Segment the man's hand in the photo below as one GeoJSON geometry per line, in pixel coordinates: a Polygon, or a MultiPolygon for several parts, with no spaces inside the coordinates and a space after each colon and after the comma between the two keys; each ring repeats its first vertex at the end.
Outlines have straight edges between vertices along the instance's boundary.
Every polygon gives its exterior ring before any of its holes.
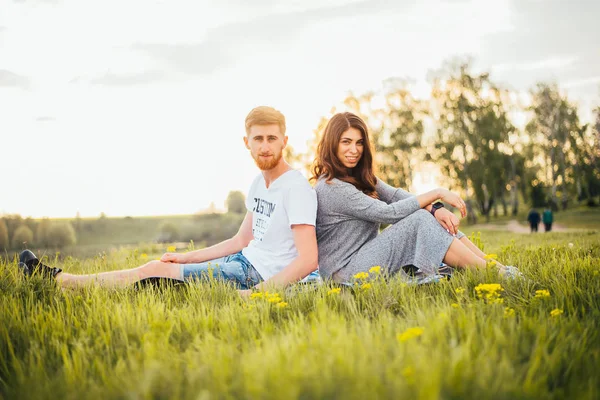
{"type": "Polygon", "coordinates": [[[244,290],[238,290],[239,295],[244,299],[248,299],[252,293],[252,290],[248,289],[244,290]]]}
{"type": "MultiPolygon", "coordinates": [[[[461,213],[461,217],[464,218],[467,214],[466,208],[466,204],[457,194],[453,193],[446,189],[440,188],[440,200],[449,204],[454,207],[459,209],[461,213]]],[[[436,213],[437,215],[437,210],[436,213]]]]}
{"type": "Polygon", "coordinates": [[[160,261],[164,262],[175,263],[180,263],[178,264],[184,263],[183,260],[182,254],[176,253],[165,253],[160,259],[160,261]]]}
{"type": "Polygon", "coordinates": [[[440,208],[435,212],[434,216],[436,219],[442,226],[445,229],[450,233],[454,235],[458,234],[458,227],[461,221],[453,213],[448,210],[444,208],[440,208]]]}

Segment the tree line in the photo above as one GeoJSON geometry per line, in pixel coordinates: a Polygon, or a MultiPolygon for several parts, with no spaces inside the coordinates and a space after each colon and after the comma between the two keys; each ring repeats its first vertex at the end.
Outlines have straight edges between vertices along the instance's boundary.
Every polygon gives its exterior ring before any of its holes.
{"type": "MultiPolygon", "coordinates": [[[[370,128],[380,177],[396,187],[410,188],[414,169],[422,162],[432,162],[438,166],[444,178],[444,185],[465,195],[471,222],[476,222],[476,211],[488,220],[491,214],[497,216],[501,207],[504,215],[517,215],[520,199],[535,207],[551,206],[555,211],[582,202],[596,206],[600,195],[600,107],[594,110],[595,124],[583,124],[579,118],[577,106],[554,83],[539,83],[529,91],[528,101],[524,102],[519,94],[504,88],[493,81],[488,72],[473,73],[470,61],[446,63],[441,70],[431,74],[432,88],[428,99],[418,99],[412,94],[406,81],[393,78],[385,82],[383,101],[375,102],[375,92],[348,96],[344,101],[345,108],[364,118],[370,128]]],[[[291,159],[308,170],[315,154],[317,143],[328,120],[324,116],[315,131],[306,154],[295,154],[291,159]]]]}

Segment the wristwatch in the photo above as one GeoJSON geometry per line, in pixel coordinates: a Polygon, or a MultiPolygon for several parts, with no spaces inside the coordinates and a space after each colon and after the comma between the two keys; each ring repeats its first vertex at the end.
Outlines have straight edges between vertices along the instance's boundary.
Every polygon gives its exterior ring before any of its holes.
{"type": "Polygon", "coordinates": [[[443,208],[444,206],[445,205],[441,202],[435,202],[437,203],[433,203],[432,206],[431,211],[430,211],[433,216],[435,216],[435,212],[440,208],[443,208]]]}

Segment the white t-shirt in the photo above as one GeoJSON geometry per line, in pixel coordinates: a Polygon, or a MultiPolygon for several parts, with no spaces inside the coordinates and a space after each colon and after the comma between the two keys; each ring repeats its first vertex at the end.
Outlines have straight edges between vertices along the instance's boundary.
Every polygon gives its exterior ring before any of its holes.
{"type": "Polygon", "coordinates": [[[290,170],[278,177],[267,190],[263,175],[259,174],[251,186],[246,201],[247,210],[253,213],[252,229],[254,238],[242,252],[260,274],[265,281],[282,270],[294,260],[298,254],[294,241],[291,226],[297,224],[306,224],[315,226],[317,205],[316,193],[300,172],[296,170],[290,170]]]}

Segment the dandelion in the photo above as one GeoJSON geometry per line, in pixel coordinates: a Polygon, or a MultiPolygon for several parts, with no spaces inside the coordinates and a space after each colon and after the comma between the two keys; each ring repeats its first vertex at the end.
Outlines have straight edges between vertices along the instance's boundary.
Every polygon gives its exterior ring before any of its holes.
{"type": "Polygon", "coordinates": [[[409,340],[420,336],[423,334],[424,330],[422,327],[411,327],[413,328],[409,328],[400,334],[398,334],[397,339],[401,342],[405,342],[409,340]]]}
{"type": "Polygon", "coordinates": [[[572,243],[568,243],[568,247],[571,248],[575,247],[574,246],[574,244],[572,243]]]}
{"type": "Polygon", "coordinates": [[[497,254],[490,253],[490,254],[485,255],[484,259],[485,258],[487,260],[492,260],[498,258],[497,254]]]}
{"type": "Polygon", "coordinates": [[[381,270],[381,266],[374,266],[370,268],[369,271],[370,274],[380,274],[381,270]]]}
{"type": "Polygon", "coordinates": [[[259,299],[263,298],[264,294],[261,292],[255,292],[250,295],[250,298],[254,300],[255,299],[259,299]]]}
{"type": "Polygon", "coordinates": [[[277,293],[269,293],[268,291],[265,293],[267,301],[270,303],[277,303],[281,301],[281,298],[279,294],[277,293]]]}
{"type": "Polygon", "coordinates": [[[286,302],[281,301],[276,304],[276,306],[277,308],[282,309],[288,307],[288,303],[286,302]]]}
{"type": "Polygon", "coordinates": [[[506,318],[511,317],[515,315],[515,310],[513,308],[507,307],[504,310],[504,317],[506,318]]]}
{"type": "Polygon", "coordinates": [[[363,283],[360,287],[360,288],[362,291],[366,291],[370,289],[372,286],[372,284],[370,283],[363,283]]]}
{"type": "Polygon", "coordinates": [[[359,280],[364,280],[368,279],[369,275],[367,272],[360,272],[354,275],[354,279],[359,280]]]}
{"type": "Polygon", "coordinates": [[[455,289],[455,293],[457,294],[461,294],[465,292],[467,290],[461,287],[459,287],[455,289]]]}
{"type": "Polygon", "coordinates": [[[458,308],[460,307],[458,303],[452,303],[451,306],[453,308],[458,308]]]}
{"type": "Polygon", "coordinates": [[[548,290],[544,289],[540,290],[536,290],[535,293],[535,298],[543,298],[550,297],[550,293],[548,290]]]}
{"type": "Polygon", "coordinates": [[[176,246],[168,246],[167,248],[167,252],[175,252],[176,250],[176,246]]]}
{"type": "Polygon", "coordinates": [[[147,260],[148,256],[146,253],[142,253],[141,255],[141,259],[145,260],[146,258],[147,260]]]}
{"type": "Polygon", "coordinates": [[[504,291],[500,284],[491,283],[493,284],[480,284],[475,287],[475,290],[478,298],[483,300],[490,304],[496,303],[500,304],[503,303],[503,299],[500,296],[502,291],[504,291]]]}
{"type": "Polygon", "coordinates": [[[403,376],[407,379],[410,379],[414,377],[415,372],[413,367],[409,366],[406,366],[401,372],[403,376]]]}
{"type": "Polygon", "coordinates": [[[563,314],[563,310],[558,308],[551,311],[550,314],[553,317],[557,317],[563,314]]]}
{"type": "Polygon", "coordinates": [[[340,293],[341,292],[341,288],[334,288],[330,290],[326,293],[329,295],[336,295],[340,293]]]}

